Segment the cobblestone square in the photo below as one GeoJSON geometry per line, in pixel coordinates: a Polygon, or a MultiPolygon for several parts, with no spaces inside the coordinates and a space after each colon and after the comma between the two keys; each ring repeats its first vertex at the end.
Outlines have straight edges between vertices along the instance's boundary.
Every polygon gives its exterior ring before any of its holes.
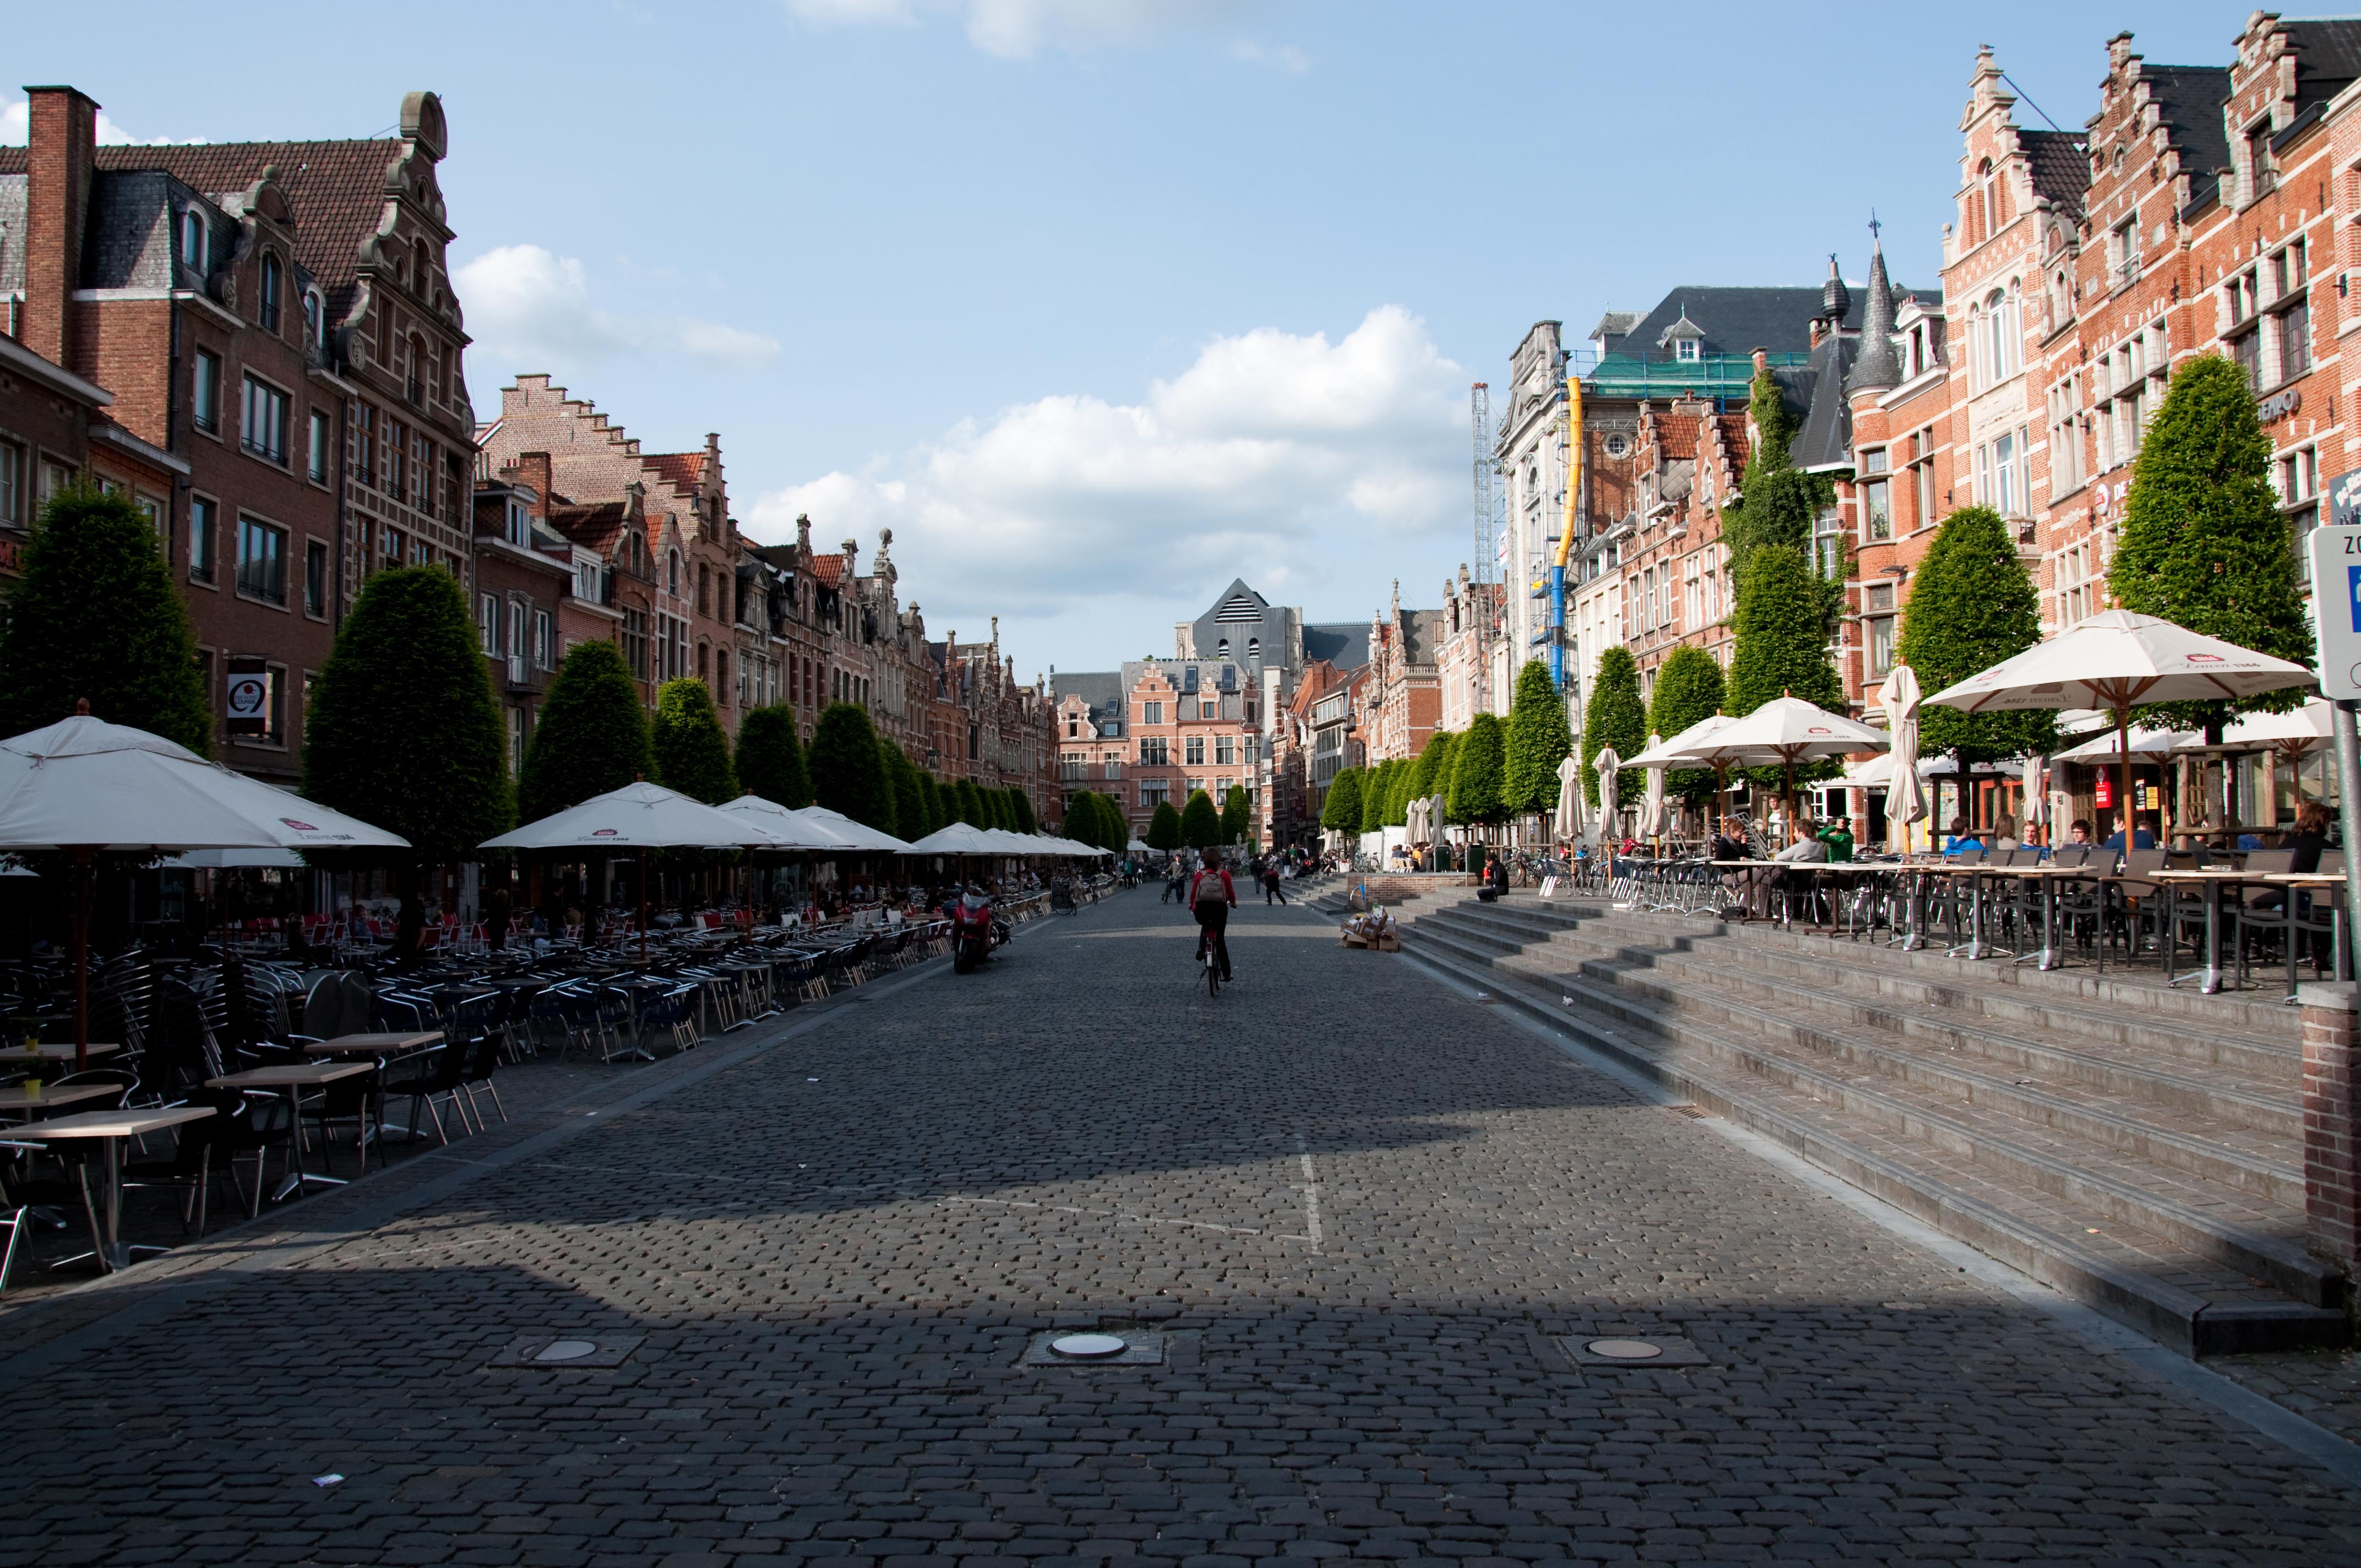
{"type": "Polygon", "coordinates": [[[941,1558],[1214,1565],[1368,1558],[1490,1562],[2305,1563],[2361,1561],[2361,1505],[2323,1471],[1762,1162],[1705,1124],[1649,1103],[1393,957],[1345,950],[1316,912],[1247,905],[1230,927],[1238,982],[1210,1000],[1196,987],[1187,917],[1146,890],[1032,927],[983,975],[920,970],[522,1114],[515,1124],[92,1287],[3,1315],[13,1512],[0,1563],[623,1564],[941,1558]],[[1039,1331],[1130,1326],[1163,1333],[1162,1365],[1024,1366],[1039,1331]],[[1705,1365],[1579,1367],[1553,1342],[1657,1334],[1693,1342],[1705,1365]],[[621,1365],[500,1365],[521,1342],[634,1337],[621,1365]]]}

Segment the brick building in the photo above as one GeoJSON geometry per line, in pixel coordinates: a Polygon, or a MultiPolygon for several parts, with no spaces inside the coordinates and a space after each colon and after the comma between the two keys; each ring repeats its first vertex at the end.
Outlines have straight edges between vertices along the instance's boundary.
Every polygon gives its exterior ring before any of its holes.
{"type": "MultiPolygon", "coordinates": [[[[408,95],[393,139],[100,148],[95,143],[96,104],[71,87],[31,88],[28,146],[0,149],[0,221],[22,244],[0,246],[0,293],[9,297],[11,334],[25,349],[113,395],[82,455],[94,478],[121,484],[156,516],[168,559],[189,601],[225,759],[237,768],[289,782],[300,773],[303,695],[362,576],[379,563],[441,564],[465,578],[469,567],[471,419],[460,364],[466,341],[444,259],[451,232],[435,175],[448,138],[434,94],[408,95]]],[[[45,446],[34,467],[35,498],[71,453],[45,446]]]]}
{"type": "Polygon", "coordinates": [[[1439,726],[1442,701],[1436,661],[1444,611],[1401,609],[1397,582],[1389,609],[1372,617],[1368,637],[1367,722],[1363,730],[1365,756],[1372,762],[1416,756],[1439,726]]]}

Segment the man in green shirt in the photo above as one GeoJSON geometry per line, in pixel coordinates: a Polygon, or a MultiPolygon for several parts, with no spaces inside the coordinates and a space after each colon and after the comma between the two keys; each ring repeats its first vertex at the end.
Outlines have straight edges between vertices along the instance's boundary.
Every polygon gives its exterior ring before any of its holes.
{"type": "Polygon", "coordinates": [[[1815,837],[1828,848],[1828,859],[1831,863],[1849,862],[1854,858],[1854,839],[1848,825],[1842,818],[1832,820],[1821,828],[1815,837]]]}

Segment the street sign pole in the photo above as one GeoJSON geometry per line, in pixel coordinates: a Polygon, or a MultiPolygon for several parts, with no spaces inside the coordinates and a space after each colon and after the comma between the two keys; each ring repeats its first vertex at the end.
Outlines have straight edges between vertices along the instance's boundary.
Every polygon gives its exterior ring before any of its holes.
{"type": "Polygon", "coordinates": [[[2307,543],[2312,587],[2312,613],[2321,690],[2333,703],[2333,740],[2338,776],[2340,828],[2346,875],[2345,952],[2339,954],[2345,972],[2361,978],[2361,948],[2356,948],[2356,916],[2361,916],[2361,727],[2356,727],[2356,705],[2361,705],[2361,526],[2316,528],[2307,543]]]}

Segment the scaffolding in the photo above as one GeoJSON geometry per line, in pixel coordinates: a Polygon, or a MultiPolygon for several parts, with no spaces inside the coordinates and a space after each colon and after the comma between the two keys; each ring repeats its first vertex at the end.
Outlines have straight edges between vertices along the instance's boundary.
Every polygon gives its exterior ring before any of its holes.
{"type": "Polygon", "coordinates": [[[1477,653],[1475,700],[1475,711],[1490,711],[1494,590],[1490,586],[1502,580],[1498,559],[1500,539],[1494,505],[1494,461],[1488,382],[1478,381],[1471,385],[1471,419],[1473,442],[1474,559],[1472,573],[1475,591],[1477,653]]]}

